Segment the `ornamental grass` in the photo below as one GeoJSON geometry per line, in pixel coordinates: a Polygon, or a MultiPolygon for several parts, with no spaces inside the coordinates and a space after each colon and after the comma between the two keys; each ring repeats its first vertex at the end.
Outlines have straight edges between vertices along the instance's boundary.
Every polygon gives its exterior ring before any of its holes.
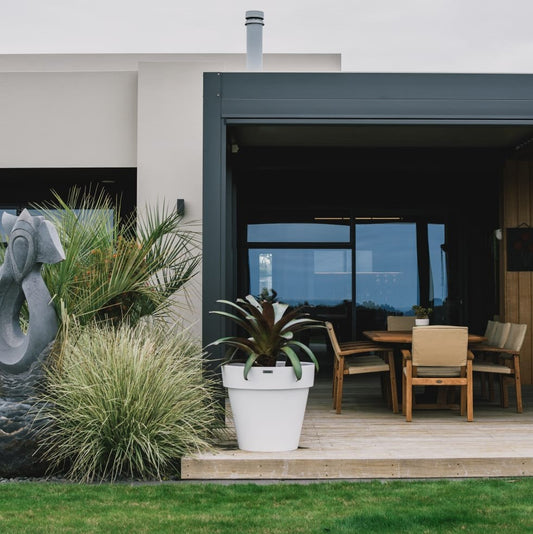
{"type": "Polygon", "coordinates": [[[51,467],[51,472],[60,471],[73,481],[86,482],[131,478],[159,480],[179,476],[179,460],[185,454],[208,449],[224,433],[220,402],[216,401],[215,384],[202,370],[202,351],[186,330],[160,321],[141,321],[134,326],[124,323],[118,326],[109,323],[71,324],[63,341],[61,365],[50,365],[47,371],[46,389],[39,400],[45,406],[39,411],[38,421],[45,422],[39,452],[51,467]]]}

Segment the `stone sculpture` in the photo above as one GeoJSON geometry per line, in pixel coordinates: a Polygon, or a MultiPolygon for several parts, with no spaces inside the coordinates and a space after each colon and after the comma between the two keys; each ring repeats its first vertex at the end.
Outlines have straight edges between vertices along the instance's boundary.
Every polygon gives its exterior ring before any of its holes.
{"type": "Polygon", "coordinates": [[[58,330],[57,316],[48,290],[41,276],[42,263],[52,264],[65,260],[65,255],[55,227],[41,216],[33,216],[25,209],[18,217],[4,212],[1,225],[9,238],[3,264],[0,268],[0,476],[34,475],[43,468],[34,456],[36,430],[33,426],[35,389],[41,376],[42,364],[49,352],[58,330]],[[20,325],[20,314],[24,303],[28,303],[29,319],[27,331],[23,332],[20,325]]]}

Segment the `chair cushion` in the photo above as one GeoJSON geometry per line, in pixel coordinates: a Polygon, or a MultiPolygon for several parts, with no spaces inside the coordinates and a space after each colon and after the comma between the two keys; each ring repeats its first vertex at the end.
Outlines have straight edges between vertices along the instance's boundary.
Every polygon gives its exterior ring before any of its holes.
{"type": "Polygon", "coordinates": [[[359,374],[371,372],[389,371],[389,366],[383,359],[375,355],[369,355],[367,356],[362,356],[345,359],[345,373],[350,374],[359,374]]]}
{"type": "Polygon", "coordinates": [[[474,362],[471,369],[475,372],[483,372],[503,374],[512,374],[513,370],[507,366],[491,362],[480,362],[478,363],[474,362]]]}
{"type": "MultiPolygon", "coordinates": [[[[459,377],[461,372],[461,367],[450,367],[428,366],[418,366],[417,369],[417,377],[459,377]]],[[[406,375],[406,368],[404,368],[404,372],[406,375]]]]}

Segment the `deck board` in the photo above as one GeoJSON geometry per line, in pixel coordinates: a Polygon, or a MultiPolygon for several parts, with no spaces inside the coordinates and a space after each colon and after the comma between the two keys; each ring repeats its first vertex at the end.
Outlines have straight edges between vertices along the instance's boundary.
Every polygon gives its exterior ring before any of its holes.
{"type": "Polygon", "coordinates": [[[331,380],[319,378],[310,392],[299,448],[295,451],[271,453],[239,451],[233,430],[230,410],[228,406],[227,425],[230,430],[230,439],[219,446],[214,452],[197,454],[182,459],[182,480],[257,480],[429,478],[533,476],[533,386],[523,386],[524,412],[517,414],[514,402],[514,390],[510,389],[510,405],[508,409],[484,400],[476,393],[474,403],[474,421],[469,423],[454,410],[414,410],[412,423],[407,423],[401,414],[393,414],[382,398],[377,379],[366,376],[357,376],[346,379],[342,413],[337,415],[331,407],[331,380]]]}

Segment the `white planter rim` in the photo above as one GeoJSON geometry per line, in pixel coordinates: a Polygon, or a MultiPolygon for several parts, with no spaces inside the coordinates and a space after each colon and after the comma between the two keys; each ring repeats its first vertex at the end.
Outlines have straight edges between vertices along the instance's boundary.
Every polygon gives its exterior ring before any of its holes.
{"type": "Polygon", "coordinates": [[[230,363],[222,365],[222,374],[223,384],[225,387],[238,389],[291,389],[308,388],[314,385],[315,367],[312,362],[301,362],[302,368],[302,376],[300,380],[297,380],[292,366],[258,367],[252,367],[248,374],[248,378],[246,381],[243,375],[244,367],[244,363],[230,363]]]}

